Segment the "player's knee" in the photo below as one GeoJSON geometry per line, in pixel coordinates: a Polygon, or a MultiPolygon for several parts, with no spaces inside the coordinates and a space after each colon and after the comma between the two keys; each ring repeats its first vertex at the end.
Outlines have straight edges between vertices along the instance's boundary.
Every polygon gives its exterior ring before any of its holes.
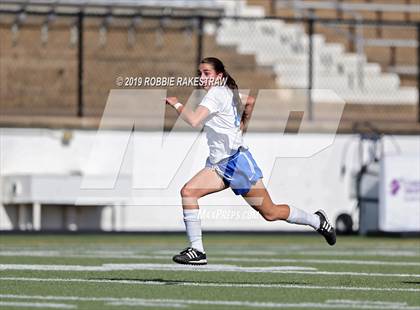
{"type": "Polygon", "coordinates": [[[189,187],[186,185],[184,185],[181,189],[180,193],[182,197],[186,198],[190,197],[189,198],[195,197],[193,198],[199,198],[197,190],[194,189],[189,187]]]}
{"type": "Polygon", "coordinates": [[[276,214],[274,212],[270,211],[266,211],[264,212],[260,212],[260,213],[265,220],[268,221],[276,221],[278,219],[276,214]]]}
{"type": "Polygon", "coordinates": [[[185,185],[181,188],[180,193],[180,195],[183,197],[190,197],[191,193],[190,189],[185,185]]]}

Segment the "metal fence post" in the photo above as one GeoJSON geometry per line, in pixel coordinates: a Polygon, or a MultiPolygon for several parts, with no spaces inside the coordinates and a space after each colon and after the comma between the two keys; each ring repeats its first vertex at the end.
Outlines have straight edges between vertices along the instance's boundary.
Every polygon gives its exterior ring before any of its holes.
{"type": "Polygon", "coordinates": [[[78,84],[77,109],[77,116],[79,117],[83,117],[83,70],[84,66],[83,61],[83,33],[84,31],[83,26],[83,22],[84,16],[83,11],[79,11],[78,16],[78,66],[77,77],[78,81],[77,86],[78,84]]]}
{"type": "Polygon", "coordinates": [[[276,10],[277,6],[277,0],[271,0],[270,3],[270,15],[272,16],[276,16],[277,14],[276,10]]]}
{"type": "Polygon", "coordinates": [[[204,24],[204,20],[203,16],[198,16],[198,20],[197,39],[197,52],[196,67],[194,72],[196,72],[197,68],[198,68],[203,56],[203,38],[204,28],[203,30],[204,24]]]}
{"type": "Polygon", "coordinates": [[[420,122],[420,22],[418,22],[417,25],[416,30],[417,28],[417,81],[418,99],[418,111],[417,120],[419,124],[420,122]]]}
{"type": "Polygon", "coordinates": [[[309,120],[313,120],[313,100],[312,96],[313,80],[313,45],[314,23],[314,19],[313,17],[309,17],[308,22],[308,32],[309,40],[308,61],[308,99],[307,97],[308,103],[307,101],[308,107],[308,116],[309,120]]]}

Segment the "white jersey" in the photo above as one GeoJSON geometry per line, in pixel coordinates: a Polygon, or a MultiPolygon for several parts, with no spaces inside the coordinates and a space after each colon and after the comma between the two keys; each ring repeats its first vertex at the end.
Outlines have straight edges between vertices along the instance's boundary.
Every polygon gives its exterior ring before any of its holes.
{"type": "Polygon", "coordinates": [[[200,104],[201,105],[206,107],[211,112],[204,122],[204,131],[205,131],[210,151],[209,159],[213,165],[223,159],[232,155],[237,151],[240,146],[244,146],[243,142],[242,131],[240,128],[240,114],[239,116],[233,99],[233,91],[226,86],[213,86],[207,93],[200,104]]]}

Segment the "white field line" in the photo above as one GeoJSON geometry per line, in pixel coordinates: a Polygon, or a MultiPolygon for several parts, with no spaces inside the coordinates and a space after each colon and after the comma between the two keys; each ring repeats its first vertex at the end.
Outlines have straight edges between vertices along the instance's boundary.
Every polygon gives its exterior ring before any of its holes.
{"type": "Polygon", "coordinates": [[[135,270],[148,270],[171,271],[212,271],[235,272],[267,273],[285,271],[315,271],[318,269],[310,267],[290,266],[251,267],[244,267],[232,265],[210,265],[200,266],[188,265],[166,264],[105,264],[98,266],[74,265],[54,265],[32,264],[0,264],[0,270],[25,270],[48,271],[112,271],[135,270]]]}
{"type": "Polygon", "coordinates": [[[302,274],[313,275],[324,275],[341,276],[345,275],[375,277],[403,277],[420,278],[420,274],[394,273],[380,273],[358,272],[341,272],[319,271],[315,268],[308,267],[290,266],[251,267],[243,267],[232,265],[207,265],[203,266],[164,264],[104,264],[100,266],[66,265],[20,264],[0,264],[0,270],[25,270],[48,271],[112,271],[135,270],[177,271],[213,272],[239,272],[262,273],[302,274]]]}
{"type": "Polygon", "coordinates": [[[109,302],[105,304],[113,306],[119,306],[117,307],[123,306],[142,307],[148,307],[177,308],[188,308],[188,305],[181,303],[165,302],[145,301],[120,301],[116,302],[109,302]]]}
{"type": "Polygon", "coordinates": [[[374,250],[370,251],[366,251],[362,250],[358,251],[348,251],[342,250],[344,251],[330,251],[332,252],[324,251],[299,251],[292,253],[299,255],[307,255],[330,256],[372,256],[397,257],[401,256],[408,257],[416,257],[420,256],[420,251],[393,251],[395,252],[383,250],[379,251],[374,250]]]}
{"type": "Polygon", "coordinates": [[[280,259],[272,258],[262,259],[254,258],[256,259],[248,258],[229,258],[231,257],[223,258],[218,258],[216,257],[211,260],[229,261],[236,262],[265,262],[288,263],[299,263],[322,264],[333,264],[364,265],[373,265],[378,266],[376,265],[389,266],[420,266],[420,262],[405,262],[401,261],[395,262],[388,261],[366,260],[347,260],[325,259],[280,259]]]}
{"type": "Polygon", "coordinates": [[[419,308],[416,306],[408,306],[406,302],[397,302],[379,301],[357,300],[345,300],[339,299],[337,300],[327,300],[326,302],[327,304],[336,305],[341,305],[339,306],[348,305],[350,309],[351,308],[360,308],[362,307],[366,309],[371,309],[369,308],[378,309],[412,309],[419,308]]]}
{"type": "Polygon", "coordinates": [[[78,307],[74,305],[65,304],[49,303],[43,303],[23,302],[8,302],[0,301],[0,307],[14,307],[35,308],[40,308],[44,309],[47,308],[68,309],[75,309],[78,307]]]}
{"type": "MultiPolygon", "coordinates": [[[[238,255],[243,256],[244,252],[249,256],[258,256],[295,255],[339,256],[363,256],[406,257],[420,257],[420,250],[414,250],[410,249],[404,250],[400,248],[387,248],[351,249],[347,249],[338,250],[327,248],[324,250],[320,250],[319,247],[286,247],[281,247],[281,251],[274,251],[270,250],[266,251],[260,250],[252,250],[248,248],[243,248],[243,250],[227,250],[216,249],[212,251],[212,255],[231,255],[233,256],[238,255]]],[[[70,251],[63,248],[40,251],[38,248],[33,248],[25,247],[25,250],[8,247],[0,247],[0,252],[14,252],[26,255],[36,256],[36,252],[41,256],[47,255],[74,254],[101,255],[99,256],[114,255],[117,253],[121,255],[140,255],[152,253],[159,255],[172,255],[177,252],[179,252],[179,249],[169,250],[155,250],[151,249],[145,252],[141,251],[127,251],[126,248],[116,248],[108,247],[107,250],[92,250],[92,248],[86,248],[86,249],[78,247],[70,251]]]]}
{"type": "Polygon", "coordinates": [[[344,305],[348,305],[349,308],[366,309],[413,309],[420,308],[417,306],[408,306],[406,302],[396,302],[378,301],[374,301],[352,300],[343,300],[339,299],[337,300],[327,300],[326,303],[329,304],[334,305],[338,305],[341,307],[344,305]]]}
{"type": "MultiPolygon", "coordinates": [[[[398,266],[420,266],[420,262],[389,261],[369,260],[354,260],[322,259],[292,259],[270,258],[251,258],[229,257],[221,257],[215,256],[210,258],[213,261],[238,262],[262,262],[267,263],[271,262],[276,263],[299,263],[322,264],[344,264],[351,265],[398,266]]],[[[163,255],[149,255],[117,254],[114,252],[111,254],[94,255],[90,254],[77,254],[53,252],[44,252],[42,251],[32,252],[6,251],[4,252],[0,252],[0,256],[12,257],[16,256],[35,257],[55,257],[78,258],[101,258],[124,259],[151,259],[168,260],[169,256],[163,255]]]]}
{"type": "MultiPolygon", "coordinates": [[[[397,249],[393,250],[381,249],[376,250],[374,249],[364,250],[366,249],[354,250],[336,250],[326,249],[325,251],[321,251],[318,249],[301,249],[291,250],[287,249],[278,252],[270,251],[260,251],[254,254],[251,250],[249,254],[247,249],[243,249],[243,251],[231,251],[233,250],[219,251],[221,250],[212,251],[213,254],[224,255],[242,255],[245,253],[249,256],[262,256],[285,255],[306,255],[329,256],[374,256],[395,257],[399,256],[406,257],[416,257],[420,256],[420,251],[410,250],[403,250],[397,249]]],[[[160,254],[173,255],[173,251],[165,250],[160,251],[155,251],[155,253],[160,254]]]]}
{"type": "Polygon", "coordinates": [[[344,304],[342,303],[353,304],[360,304],[379,305],[389,306],[393,305],[398,307],[399,306],[404,306],[408,304],[405,302],[397,302],[381,301],[377,301],[357,300],[352,300],[340,299],[336,299],[334,300],[328,300],[325,302],[330,303],[339,303],[344,304]]]}
{"type": "MultiPolygon", "coordinates": [[[[386,288],[364,287],[329,286],[284,284],[248,283],[227,283],[207,282],[203,283],[199,282],[170,282],[171,286],[182,286],[205,287],[221,287],[244,288],[274,288],[297,289],[324,290],[361,291],[373,291],[396,292],[420,292],[420,288],[386,288]]],[[[0,281],[46,282],[65,282],[88,283],[107,283],[118,284],[141,285],[167,285],[168,283],[164,281],[144,280],[119,280],[97,279],[66,278],[39,278],[17,277],[0,277],[0,281]]]]}
{"type": "MultiPolygon", "coordinates": [[[[405,310],[420,310],[420,307],[411,307],[406,305],[402,306],[388,305],[389,306],[381,305],[357,304],[350,304],[346,303],[342,304],[337,303],[333,304],[327,303],[259,303],[261,304],[255,303],[252,304],[243,302],[230,302],[230,303],[221,301],[223,302],[218,302],[204,303],[207,305],[220,305],[232,307],[232,306],[268,308],[296,308],[303,309],[301,308],[316,309],[370,309],[405,310]]],[[[132,306],[134,307],[143,306],[146,304],[143,302],[139,302],[125,301],[123,302],[116,302],[108,303],[108,305],[121,306],[132,306]]],[[[156,305],[162,306],[162,304],[156,304],[156,305]]],[[[179,302],[177,305],[180,306],[179,302]]]]}
{"type": "Polygon", "coordinates": [[[122,305],[131,306],[154,305],[175,304],[178,306],[199,305],[231,306],[262,308],[312,308],[335,309],[339,308],[346,309],[382,309],[405,310],[420,310],[420,307],[413,306],[409,306],[405,303],[393,303],[387,304],[383,303],[377,304],[361,303],[350,303],[347,301],[341,303],[337,301],[321,303],[287,303],[265,302],[239,301],[207,300],[166,299],[123,298],[105,297],[91,297],[69,296],[50,296],[28,295],[13,295],[1,294],[0,298],[27,299],[32,299],[70,301],[80,301],[103,302],[109,305],[122,305]]]}
{"type": "Polygon", "coordinates": [[[409,274],[387,273],[378,273],[356,272],[340,272],[318,271],[313,272],[309,271],[298,271],[292,272],[286,271],[280,272],[280,271],[277,273],[292,273],[301,274],[322,275],[337,275],[342,276],[346,275],[353,276],[357,276],[378,277],[407,277],[420,278],[420,274],[409,274]]]}

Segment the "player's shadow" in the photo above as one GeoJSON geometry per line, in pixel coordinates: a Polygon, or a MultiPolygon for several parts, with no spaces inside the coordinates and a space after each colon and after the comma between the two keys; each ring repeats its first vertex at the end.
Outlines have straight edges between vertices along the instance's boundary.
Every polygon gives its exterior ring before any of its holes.
{"type": "MultiPolygon", "coordinates": [[[[147,278],[148,279],[128,278],[89,278],[89,280],[95,280],[118,281],[128,281],[142,283],[147,284],[147,282],[153,282],[168,285],[176,285],[190,283],[199,283],[204,284],[209,283],[213,283],[215,282],[204,281],[200,281],[176,280],[160,279],[162,278],[157,279],[153,279],[147,278]]],[[[228,282],[228,284],[239,285],[245,284],[246,285],[250,284],[261,285],[304,285],[309,283],[301,282],[266,282],[262,283],[248,282],[228,282]]],[[[224,282],[220,282],[220,284],[224,284],[224,282]]]]}
{"type": "Polygon", "coordinates": [[[407,284],[411,284],[420,285],[420,281],[402,281],[401,283],[407,284]]]}

